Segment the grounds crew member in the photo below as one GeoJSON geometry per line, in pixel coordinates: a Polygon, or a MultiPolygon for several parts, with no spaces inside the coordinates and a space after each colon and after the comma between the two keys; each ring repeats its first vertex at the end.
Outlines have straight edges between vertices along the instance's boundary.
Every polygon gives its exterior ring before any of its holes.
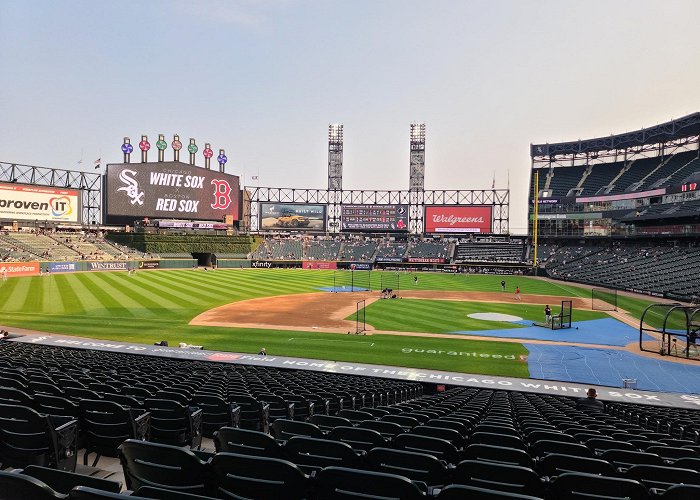
{"type": "Polygon", "coordinates": [[[500,284],[501,284],[502,290],[504,293],[506,290],[506,281],[504,280],[502,280],[500,284]]]}

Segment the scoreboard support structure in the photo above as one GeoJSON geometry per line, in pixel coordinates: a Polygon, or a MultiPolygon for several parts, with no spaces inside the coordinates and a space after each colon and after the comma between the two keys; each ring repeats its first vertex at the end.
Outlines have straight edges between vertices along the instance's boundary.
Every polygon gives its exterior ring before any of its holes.
{"type": "Polygon", "coordinates": [[[457,206],[468,206],[475,205],[492,207],[492,234],[509,234],[509,213],[510,189],[468,190],[425,190],[421,191],[395,190],[349,190],[305,189],[272,187],[246,186],[244,194],[243,220],[249,221],[249,226],[244,229],[254,232],[259,232],[259,203],[278,203],[323,204],[328,207],[326,231],[330,233],[341,233],[341,210],[343,205],[409,205],[409,227],[407,232],[411,234],[422,234],[425,229],[425,207],[432,205],[457,206]]]}

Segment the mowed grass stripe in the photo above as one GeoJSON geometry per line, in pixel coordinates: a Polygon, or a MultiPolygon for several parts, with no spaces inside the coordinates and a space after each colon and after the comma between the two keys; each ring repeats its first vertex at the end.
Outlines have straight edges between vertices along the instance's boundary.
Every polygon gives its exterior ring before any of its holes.
{"type": "MultiPolygon", "coordinates": [[[[176,271],[170,271],[165,273],[153,272],[154,276],[148,279],[157,284],[164,289],[184,300],[191,302],[189,303],[207,304],[215,300],[220,299],[220,293],[217,294],[217,287],[202,287],[202,282],[194,277],[182,276],[176,271]]],[[[196,272],[191,271],[193,275],[196,272]]]]}
{"type": "Polygon", "coordinates": [[[43,311],[43,292],[44,278],[32,277],[27,285],[26,290],[21,284],[17,291],[17,299],[21,306],[19,310],[39,311],[43,311]]]}
{"type": "Polygon", "coordinates": [[[143,293],[142,289],[129,279],[128,274],[125,278],[123,275],[117,276],[111,273],[104,276],[104,280],[125,295],[135,300],[144,308],[152,312],[154,316],[161,315],[166,310],[178,310],[181,308],[159,295],[155,300],[151,297],[143,293]]]}
{"type": "Polygon", "coordinates": [[[16,295],[16,290],[18,286],[21,282],[26,280],[13,279],[2,282],[2,284],[0,287],[0,304],[2,304],[2,310],[7,310],[10,308],[8,307],[15,299],[16,295]]]}
{"type": "MultiPolygon", "coordinates": [[[[89,316],[98,316],[100,317],[109,315],[110,313],[105,305],[94,292],[95,288],[87,279],[86,273],[77,273],[75,274],[69,274],[65,275],[67,288],[76,296],[83,313],[89,316]]],[[[64,293],[63,287],[60,293],[64,293]]]]}
{"type": "MultiPolygon", "coordinates": [[[[190,293],[178,293],[179,291],[170,284],[165,284],[161,285],[159,282],[152,278],[143,279],[141,276],[134,276],[132,279],[134,285],[145,291],[154,295],[165,299],[178,308],[187,309],[192,307],[193,301],[190,293]]],[[[205,301],[201,300],[200,302],[204,303],[205,301]]]]}
{"type": "Polygon", "coordinates": [[[44,282],[43,299],[43,303],[47,306],[43,307],[45,311],[51,314],[56,314],[65,313],[65,308],[59,286],[57,282],[57,276],[47,276],[42,281],[44,282]]]}
{"type": "Polygon", "coordinates": [[[56,289],[55,294],[61,298],[65,314],[85,314],[85,309],[81,301],[74,289],[71,283],[74,283],[73,276],[69,274],[51,276],[55,281],[54,285],[56,289]]]}
{"type": "Polygon", "coordinates": [[[136,303],[126,298],[127,302],[133,304],[134,312],[126,308],[123,302],[112,294],[116,291],[105,285],[104,281],[97,274],[79,273],[76,275],[81,283],[85,286],[86,293],[90,293],[100,304],[104,311],[104,315],[108,316],[123,316],[136,317],[135,312],[139,306],[136,303]]]}

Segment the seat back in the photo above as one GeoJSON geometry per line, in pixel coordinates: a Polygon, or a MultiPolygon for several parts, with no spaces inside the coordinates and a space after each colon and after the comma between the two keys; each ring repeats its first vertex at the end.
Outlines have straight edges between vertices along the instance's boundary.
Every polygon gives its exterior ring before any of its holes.
{"type": "Polygon", "coordinates": [[[121,483],[117,481],[113,481],[87,475],[38,466],[31,465],[24,468],[22,472],[23,475],[30,476],[41,481],[58,493],[67,494],[75,487],[80,486],[86,486],[116,493],[121,492],[121,483]]]}
{"type": "Polygon", "coordinates": [[[204,480],[206,471],[206,463],[202,461],[193,453],[185,448],[130,439],[119,445],[119,457],[128,489],[134,490],[143,486],[150,486],[197,494],[204,494],[205,490],[204,480]]]}
{"type": "Polygon", "coordinates": [[[346,500],[355,498],[359,499],[376,498],[388,498],[406,500],[426,500],[426,495],[415,484],[405,477],[396,475],[338,467],[327,467],[316,474],[314,493],[316,498],[322,498],[326,500],[342,499],[346,500]]]}
{"type": "Polygon", "coordinates": [[[352,447],[355,451],[367,451],[375,447],[387,446],[387,442],[379,432],[373,430],[354,427],[339,426],[332,429],[328,434],[328,439],[344,442],[352,447]]]}
{"type": "Polygon", "coordinates": [[[609,462],[600,459],[561,454],[547,454],[539,463],[539,469],[542,475],[551,477],[559,475],[566,472],[579,472],[609,476],[616,476],[616,469],[609,462]]]}
{"type": "Polygon", "coordinates": [[[276,419],[272,425],[274,436],[279,440],[285,441],[294,436],[305,436],[319,438],[323,438],[324,434],[319,427],[311,423],[284,419],[276,419]]]}
{"type": "Polygon", "coordinates": [[[55,465],[55,460],[52,456],[52,450],[53,446],[50,434],[50,425],[47,417],[40,414],[28,407],[15,405],[0,404],[0,462],[5,466],[21,468],[31,464],[40,465],[55,465]]]}
{"type": "Polygon", "coordinates": [[[467,460],[458,464],[454,473],[454,482],[456,483],[514,493],[536,496],[542,496],[544,492],[544,486],[540,478],[532,469],[513,465],[467,460]]]}
{"type": "Polygon", "coordinates": [[[393,448],[422,453],[430,454],[441,460],[453,464],[458,461],[459,455],[456,447],[449,442],[443,439],[406,433],[396,436],[392,443],[393,448]]]}
{"type": "Polygon", "coordinates": [[[223,427],[214,433],[213,439],[217,453],[224,452],[275,458],[283,458],[283,450],[273,437],[263,432],[229,427],[223,427]]]}
{"type": "Polygon", "coordinates": [[[299,465],[304,471],[311,472],[329,466],[335,466],[360,467],[360,458],[350,445],[337,441],[300,436],[294,436],[288,440],[284,448],[285,453],[294,463],[299,465]]]}
{"type": "Polygon", "coordinates": [[[308,498],[310,486],[309,478],[295,465],[289,461],[273,458],[226,453],[218,453],[211,461],[211,469],[213,478],[212,493],[218,497],[235,498],[253,498],[263,500],[277,500],[282,499],[297,500],[308,498]]]}
{"type": "Polygon", "coordinates": [[[0,471],[0,490],[3,500],[63,500],[68,498],[67,495],[61,494],[55,491],[41,481],[30,476],[18,473],[0,471]]]}
{"type": "Polygon", "coordinates": [[[581,499],[588,499],[598,497],[610,499],[648,500],[648,493],[645,487],[637,481],[622,478],[606,477],[591,474],[579,473],[565,473],[558,476],[550,485],[549,494],[552,498],[581,499]]]}
{"type": "Polygon", "coordinates": [[[373,471],[399,475],[409,478],[410,480],[423,482],[429,486],[436,486],[443,485],[450,481],[450,474],[445,465],[433,455],[378,447],[370,450],[366,455],[365,460],[373,471]]]}

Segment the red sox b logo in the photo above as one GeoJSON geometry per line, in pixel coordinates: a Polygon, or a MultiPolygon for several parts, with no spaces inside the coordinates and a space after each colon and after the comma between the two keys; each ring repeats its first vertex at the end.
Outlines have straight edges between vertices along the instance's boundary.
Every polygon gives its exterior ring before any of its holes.
{"type": "Polygon", "coordinates": [[[215,179],[210,182],[215,186],[214,193],[215,202],[210,205],[214,209],[227,209],[231,203],[231,192],[232,190],[228,182],[224,180],[217,180],[215,179]]]}

